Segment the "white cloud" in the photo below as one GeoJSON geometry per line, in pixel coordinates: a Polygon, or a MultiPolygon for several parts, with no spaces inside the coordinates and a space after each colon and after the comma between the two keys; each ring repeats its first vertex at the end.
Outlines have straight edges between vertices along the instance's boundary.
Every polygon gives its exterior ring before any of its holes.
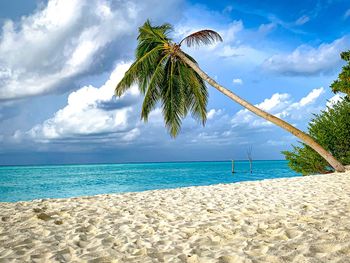
{"type": "Polygon", "coordinates": [[[276,28],[276,24],[274,23],[270,23],[266,24],[262,24],[259,26],[258,33],[263,34],[267,34],[274,30],[276,28]]]}
{"type": "Polygon", "coordinates": [[[243,84],[243,80],[239,78],[235,78],[234,80],[233,78],[233,83],[236,84],[242,85],[243,84]]]}
{"type": "Polygon", "coordinates": [[[150,112],[148,120],[148,124],[152,124],[157,126],[158,125],[163,125],[164,121],[162,113],[162,108],[158,107],[154,109],[154,110],[150,112]]]}
{"type": "Polygon", "coordinates": [[[178,0],[162,2],[151,0],[141,3],[135,0],[114,2],[106,0],[49,0],[47,6],[37,10],[34,14],[24,17],[18,22],[9,20],[5,22],[0,35],[0,99],[7,100],[48,93],[58,89],[66,90],[67,82],[71,83],[85,75],[109,70],[115,60],[129,54],[133,47],[129,44],[134,41],[138,26],[147,18],[157,19],[167,17],[161,10],[169,8],[176,10],[178,0]]]}
{"type": "Polygon", "coordinates": [[[294,141],[295,143],[295,137],[292,135],[285,135],[278,139],[279,140],[271,139],[267,140],[266,144],[273,146],[284,146],[291,145],[294,141]]]}
{"type": "MultiPolygon", "coordinates": [[[[289,145],[297,139],[295,137],[278,129],[275,129],[275,125],[251,113],[247,109],[242,109],[232,116],[228,116],[222,109],[220,114],[212,118],[208,119],[207,126],[203,129],[198,128],[190,130],[193,132],[187,134],[187,138],[193,143],[210,143],[210,145],[220,145],[221,148],[231,144],[233,148],[248,144],[265,145],[281,148],[289,145]]],[[[256,106],[268,112],[284,119],[294,125],[298,126],[303,125],[312,117],[312,113],[317,113],[325,107],[323,107],[324,97],[321,96],[325,93],[323,88],[316,88],[311,91],[304,97],[297,100],[287,93],[275,93],[270,97],[255,105],[256,106]]],[[[209,111],[210,115],[214,115],[217,110],[213,109],[209,111]]]]}
{"type": "Polygon", "coordinates": [[[266,57],[266,55],[262,52],[256,49],[246,45],[224,45],[223,47],[218,50],[217,51],[218,56],[225,58],[234,58],[234,61],[238,64],[243,65],[241,64],[246,64],[251,66],[253,64],[257,64],[257,62],[261,63],[266,57]]]}
{"type": "Polygon", "coordinates": [[[223,11],[223,13],[229,13],[233,11],[234,10],[233,6],[229,5],[225,7],[223,11]]]}
{"type": "Polygon", "coordinates": [[[305,45],[300,46],[293,51],[292,53],[275,55],[265,60],[262,66],[264,69],[284,75],[317,75],[317,74],[333,72],[341,63],[340,52],[346,50],[350,44],[349,37],[346,36],[336,40],[329,44],[322,44],[316,48],[305,45]]]}
{"type": "Polygon", "coordinates": [[[254,48],[249,45],[242,43],[243,39],[238,37],[238,34],[245,30],[242,20],[237,20],[232,23],[226,28],[223,30],[218,31],[223,37],[223,41],[224,39],[223,45],[218,45],[215,52],[219,57],[230,58],[234,58],[236,62],[241,63],[239,64],[245,63],[249,64],[254,63],[259,60],[261,61],[265,58],[265,54],[254,48]]]}
{"type": "Polygon", "coordinates": [[[114,138],[123,141],[128,141],[132,140],[139,135],[138,123],[134,120],[130,121],[130,116],[133,111],[132,105],[125,103],[129,100],[133,104],[139,97],[139,93],[136,86],[132,87],[129,91],[120,98],[114,99],[114,88],[123,76],[130,64],[120,63],[112,73],[108,81],[102,86],[98,88],[91,86],[86,86],[79,89],[69,95],[67,105],[55,113],[53,117],[34,127],[24,134],[18,133],[15,135],[18,138],[24,135],[28,136],[36,141],[45,142],[52,140],[68,139],[92,135],[96,136],[100,134],[106,139],[108,134],[113,134],[114,138]],[[107,109],[103,107],[107,104],[113,104],[114,107],[107,109]]]}
{"type": "MultiPolygon", "coordinates": [[[[202,6],[196,6],[186,10],[183,20],[175,26],[173,34],[175,42],[179,41],[190,34],[204,29],[211,29],[217,31],[222,37],[225,43],[236,40],[236,34],[243,29],[243,24],[241,20],[236,20],[231,23],[227,25],[226,24],[223,30],[221,25],[219,28],[216,24],[214,27],[212,21],[216,19],[222,15],[214,11],[210,11],[202,6]]],[[[214,45],[202,46],[201,49],[205,48],[212,49],[214,45]]]]}
{"type": "MultiPolygon", "coordinates": [[[[308,94],[302,98],[298,101],[294,102],[290,94],[284,93],[274,93],[271,97],[266,99],[262,102],[255,105],[259,108],[272,114],[280,118],[288,119],[288,121],[292,121],[304,119],[308,119],[312,113],[320,111],[320,107],[315,105],[315,103],[320,96],[324,93],[324,87],[314,89],[308,94]]],[[[238,126],[243,124],[252,127],[267,127],[273,124],[261,118],[256,116],[246,109],[238,111],[231,120],[231,122],[234,126],[238,126]]]]}
{"type": "Polygon", "coordinates": [[[294,107],[299,108],[300,108],[313,103],[320,95],[324,93],[324,89],[322,86],[321,88],[315,89],[312,90],[307,96],[302,98],[298,103],[292,104],[293,105],[297,105],[294,107]]]}
{"type": "MultiPolygon", "coordinates": [[[[257,65],[256,61],[262,62],[267,56],[261,51],[254,48],[249,45],[244,43],[243,39],[239,34],[246,32],[242,20],[235,20],[229,24],[218,28],[213,27],[212,29],[218,32],[223,37],[223,42],[201,47],[199,50],[191,49],[190,54],[194,55],[194,57],[210,58],[211,59],[216,57],[227,58],[227,59],[234,58],[234,62],[241,65],[247,65],[251,68],[252,64],[257,65]]],[[[192,21],[192,17],[185,23],[177,25],[174,33],[175,39],[179,40],[192,33],[209,27],[203,23],[198,23],[198,21],[192,21]]],[[[206,11],[201,9],[203,16],[210,16],[210,19],[216,19],[215,13],[206,11]]]]}
{"type": "MultiPolygon", "coordinates": [[[[243,30],[244,29],[243,22],[240,20],[236,20],[231,23],[224,28],[225,29],[218,30],[214,28],[211,28],[214,30],[218,32],[223,39],[224,43],[226,44],[233,43],[238,41],[237,36],[237,34],[243,30]]],[[[202,30],[208,26],[204,24],[194,24],[190,22],[192,21],[187,21],[187,23],[177,25],[174,32],[175,40],[180,40],[189,35],[195,32],[202,30]]],[[[200,47],[203,49],[207,49],[211,50],[216,48],[217,47],[219,43],[214,43],[211,45],[200,47]]]]}
{"type": "Polygon", "coordinates": [[[265,99],[262,103],[255,105],[259,108],[266,111],[272,112],[277,111],[289,104],[289,101],[290,95],[285,93],[282,94],[278,93],[274,93],[271,98],[265,99]]]}
{"type": "Polygon", "coordinates": [[[300,17],[295,21],[295,24],[299,26],[304,24],[308,22],[309,20],[310,22],[310,17],[309,17],[305,15],[304,15],[300,17]]]}
{"type": "Polygon", "coordinates": [[[231,43],[235,41],[237,41],[237,34],[243,30],[244,29],[243,22],[240,20],[236,20],[238,21],[234,21],[227,26],[229,27],[225,30],[220,32],[226,44],[227,43],[231,43]]]}
{"type": "MultiPolygon", "coordinates": [[[[256,66],[260,65],[269,55],[259,47],[259,49],[254,48],[251,44],[256,42],[257,34],[256,30],[247,29],[245,28],[242,20],[235,20],[228,24],[219,22],[225,20],[223,14],[215,11],[209,10],[201,6],[196,5],[195,8],[190,8],[186,11],[185,16],[181,23],[176,25],[174,35],[175,35],[174,39],[178,41],[189,34],[199,30],[208,28],[217,31],[223,38],[223,43],[215,43],[211,45],[203,46],[198,49],[194,48],[188,51],[194,58],[200,58],[200,62],[205,61],[211,61],[208,63],[212,63],[218,59],[223,63],[230,63],[230,66],[234,65],[238,65],[242,68],[247,68],[251,69],[256,66]],[[222,58],[224,58],[225,62],[222,62],[222,58]]],[[[273,25],[266,25],[266,30],[272,29],[273,25]]],[[[187,52],[186,46],[183,46],[184,50],[187,52]]],[[[262,31],[259,37],[262,37],[263,33],[262,31]]]]}
{"type": "Polygon", "coordinates": [[[340,95],[341,94],[337,94],[335,95],[328,100],[326,106],[332,108],[334,104],[335,104],[340,101],[344,99],[343,98],[346,96],[344,94],[340,95]]]}
{"type": "Polygon", "coordinates": [[[207,119],[210,120],[217,116],[221,115],[222,114],[222,110],[221,109],[215,110],[217,109],[212,109],[208,111],[207,114],[207,119]]]}
{"type": "Polygon", "coordinates": [[[348,19],[346,18],[350,17],[350,9],[348,9],[344,14],[344,19],[348,19]]]}

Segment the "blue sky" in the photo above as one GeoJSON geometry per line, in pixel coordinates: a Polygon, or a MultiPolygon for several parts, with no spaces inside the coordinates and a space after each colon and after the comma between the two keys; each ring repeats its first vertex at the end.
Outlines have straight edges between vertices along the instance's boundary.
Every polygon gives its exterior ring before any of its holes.
{"type": "Polygon", "coordinates": [[[173,39],[178,41],[189,33],[205,28],[214,29],[222,35],[224,42],[211,46],[184,50],[196,58],[202,68],[217,81],[247,100],[304,130],[313,113],[318,113],[329,103],[340,98],[330,92],[329,85],[336,78],[343,64],[338,54],[350,48],[350,3],[344,0],[264,1],[195,1],[173,0],[165,1],[147,0],[143,1],[81,0],[64,1],[60,0],[10,0],[3,0],[0,4],[0,164],[105,163],[116,162],[172,161],[246,159],[246,150],[252,145],[254,159],[282,159],[281,151],[289,149],[297,140],[283,130],[255,117],[209,86],[208,120],[205,128],[189,117],[184,120],[181,134],[174,141],[167,133],[162,120],[161,111],[158,107],[152,112],[149,123],[140,122],[140,105],[142,98],[135,86],[120,99],[113,98],[113,90],[132,61],[136,43],[137,29],[147,18],[155,24],[169,22],[174,25],[173,39]]]}

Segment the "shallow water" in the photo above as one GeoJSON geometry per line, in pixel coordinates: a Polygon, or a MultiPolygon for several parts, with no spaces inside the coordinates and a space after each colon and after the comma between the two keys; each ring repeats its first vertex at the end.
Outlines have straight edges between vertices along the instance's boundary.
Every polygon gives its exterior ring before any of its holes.
{"type": "Polygon", "coordinates": [[[46,198],[56,198],[81,196],[110,193],[133,192],[148,190],[174,188],[190,186],[209,185],[223,183],[228,183],[276,178],[300,176],[288,167],[286,161],[254,161],[253,166],[253,173],[249,174],[249,162],[245,161],[235,161],[235,173],[231,174],[231,162],[193,162],[159,163],[117,164],[75,165],[35,166],[4,166],[0,167],[0,202],[8,202],[46,198]]]}

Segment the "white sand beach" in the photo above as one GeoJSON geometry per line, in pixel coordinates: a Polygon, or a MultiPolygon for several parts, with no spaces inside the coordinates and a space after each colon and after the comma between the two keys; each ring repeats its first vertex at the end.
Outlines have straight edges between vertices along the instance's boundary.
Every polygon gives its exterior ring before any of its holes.
{"type": "Polygon", "coordinates": [[[340,174],[333,174],[217,185],[213,186],[181,188],[172,190],[160,190],[135,193],[102,195],[78,198],[37,200],[30,202],[0,203],[0,262],[190,262],[340,262],[350,262],[350,172],[340,174]]]}

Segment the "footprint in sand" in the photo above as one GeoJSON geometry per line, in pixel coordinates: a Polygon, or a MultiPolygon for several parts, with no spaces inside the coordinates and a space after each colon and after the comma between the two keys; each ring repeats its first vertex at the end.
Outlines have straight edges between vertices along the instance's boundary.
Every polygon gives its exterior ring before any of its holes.
{"type": "Polygon", "coordinates": [[[309,251],[313,253],[331,253],[336,251],[340,249],[340,246],[338,244],[330,243],[320,243],[318,244],[314,244],[309,247],[309,251]]]}

